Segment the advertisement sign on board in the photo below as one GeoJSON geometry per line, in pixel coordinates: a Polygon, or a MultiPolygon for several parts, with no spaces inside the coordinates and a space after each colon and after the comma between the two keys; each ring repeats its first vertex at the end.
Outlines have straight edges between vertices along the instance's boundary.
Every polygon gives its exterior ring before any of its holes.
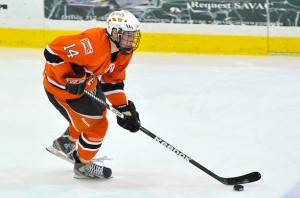
{"type": "Polygon", "coordinates": [[[168,23],[191,24],[231,25],[274,26],[300,26],[300,0],[224,0],[220,1],[216,0],[197,0],[193,1],[187,0],[132,0],[125,1],[105,0],[93,1],[95,0],[44,0],[45,18],[56,20],[95,20],[104,21],[109,13],[115,10],[125,9],[131,11],[141,22],[148,23],[168,23]]]}

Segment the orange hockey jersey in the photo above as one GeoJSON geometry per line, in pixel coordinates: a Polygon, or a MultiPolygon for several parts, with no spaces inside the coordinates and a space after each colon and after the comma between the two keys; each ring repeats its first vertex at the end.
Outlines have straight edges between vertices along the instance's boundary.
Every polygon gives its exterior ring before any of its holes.
{"type": "Polygon", "coordinates": [[[74,72],[71,66],[71,63],[84,67],[87,74],[93,75],[97,76],[102,84],[104,94],[113,105],[116,106],[128,103],[123,89],[124,87],[123,81],[125,80],[125,70],[131,59],[133,51],[128,55],[124,55],[121,53],[117,53],[116,58],[112,58],[110,42],[106,34],[106,30],[103,28],[92,28],[79,34],[67,36],[62,36],[57,38],[49,44],[47,46],[44,52],[46,60],[44,72],[44,85],[46,90],[58,98],[67,99],[72,99],[79,98],[80,96],[68,93],[65,89],[66,79],[63,77],[67,74],[74,72]]]}

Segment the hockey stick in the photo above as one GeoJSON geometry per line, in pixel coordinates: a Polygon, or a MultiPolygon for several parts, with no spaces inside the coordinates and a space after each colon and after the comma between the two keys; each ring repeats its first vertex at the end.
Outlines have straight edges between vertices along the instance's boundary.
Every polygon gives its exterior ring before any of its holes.
{"type": "MultiPolygon", "coordinates": [[[[212,177],[225,185],[232,185],[249,183],[257,181],[261,178],[261,174],[258,172],[253,172],[240,176],[227,178],[221,177],[212,172],[191,158],[167,142],[157,136],[148,130],[141,126],[140,130],[153,139],[162,145],[169,149],[174,153],[195,166],[206,173],[212,177]]],[[[102,105],[115,114],[120,117],[123,118],[126,116],[114,108],[113,107],[86,90],[84,90],[85,94],[87,95],[96,101],[97,101],[102,105]]]]}

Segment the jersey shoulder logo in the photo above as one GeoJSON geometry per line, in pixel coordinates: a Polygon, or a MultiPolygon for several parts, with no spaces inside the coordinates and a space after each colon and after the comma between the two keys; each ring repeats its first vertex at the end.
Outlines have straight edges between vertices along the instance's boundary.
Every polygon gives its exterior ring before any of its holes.
{"type": "Polygon", "coordinates": [[[84,48],[85,54],[89,54],[93,53],[93,49],[91,44],[88,38],[85,38],[79,41],[82,43],[82,44],[84,48]]]}

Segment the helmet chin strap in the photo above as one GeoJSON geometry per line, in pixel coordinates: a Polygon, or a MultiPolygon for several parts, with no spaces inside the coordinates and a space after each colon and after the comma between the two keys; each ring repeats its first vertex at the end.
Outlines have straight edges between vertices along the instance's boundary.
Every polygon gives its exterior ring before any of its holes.
{"type": "Polygon", "coordinates": [[[125,48],[119,47],[119,49],[123,55],[127,55],[130,54],[130,53],[132,49],[130,48],[125,48]]]}
{"type": "MultiPolygon", "coordinates": [[[[112,35],[108,33],[106,29],[106,33],[109,38],[116,46],[122,54],[126,55],[130,54],[130,53],[132,49],[130,48],[124,48],[120,46],[120,42],[117,41],[111,36],[112,35]]],[[[119,39],[120,40],[121,40],[121,36],[120,35],[119,39]]]]}

